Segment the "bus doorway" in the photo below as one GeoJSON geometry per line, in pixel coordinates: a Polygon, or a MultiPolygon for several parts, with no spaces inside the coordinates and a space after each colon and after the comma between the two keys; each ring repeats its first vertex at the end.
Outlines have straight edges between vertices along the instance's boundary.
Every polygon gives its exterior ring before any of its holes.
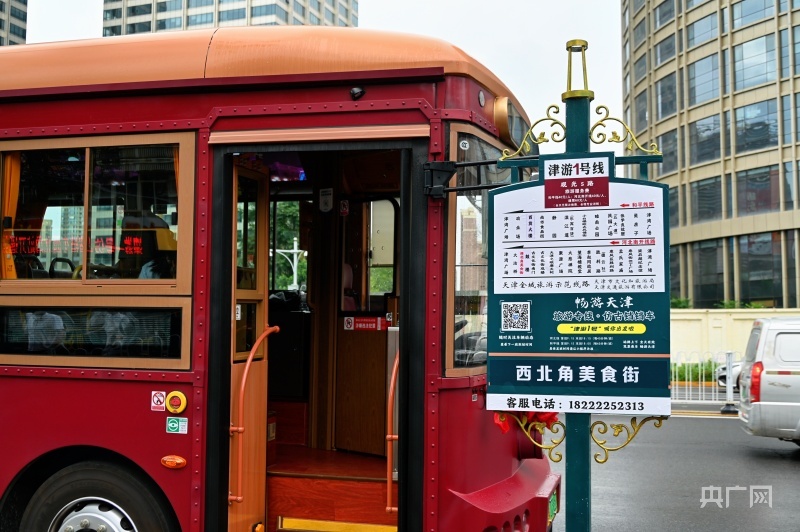
{"type": "MultiPolygon", "coordinates": [[[[267,151],[240,151],[234,158],[240,200],[237,215],[237,273],[236,309],[249,308],[242,316],[256,320],[243,328],[259,331],[260,307],[265,309],[267,323],[281,331],[268,337],[268,361],[263,384],[249,376],[248,401],[262,401],[254,390],[265,385],[266,401],[252,409],[260,412],[265,439],[267,522],[272,531],[279,516],[395,525],[396,516],[386,513],[386,436],[388,381],[396,351],[396,333],[390,338],[390,329],[399,326],[398,238],[402,149],[368,149],[267,151]],[[266,196],[256,204],[241,201],[243,191],[249,190],[249,197],[260,198],[266,188],[266,196]],[[263,256],[254,240],[268,245],[263,256]],[[240,287],[242,281],[252,283],[249,293],[240,287]],[[261,227],[266,228],[266,238],[255,237],[261,227]],[[263,293],[257,289],[263,275],[265,286],[263,293]],[[355,494],[349,503],[343,493],[355,494]]],[[[232,372],[232,398],[235,402],[237,371],[232,372]]],[[[231,450],[232,465],[237,454],[231,450]]]]}

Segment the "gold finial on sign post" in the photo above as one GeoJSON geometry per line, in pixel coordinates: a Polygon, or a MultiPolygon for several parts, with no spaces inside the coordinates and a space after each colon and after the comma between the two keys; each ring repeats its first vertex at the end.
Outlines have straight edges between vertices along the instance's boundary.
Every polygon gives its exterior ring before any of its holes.
{"type": "Polygon", "coordinates": [[[590,100],[594,100],[594,93],[588,87],[588,81],[586,59],[585,53],[588,48],[588,42],[584,40],[576,39],[567,42],[566,47],[568,54],[567,92],[562,93],[562,101],[572,98],[587,98],[590,100]],[[581,59],[583,79],[583,89],[572,90],[572,59],[573,53],[581,53],[581,59]]]}

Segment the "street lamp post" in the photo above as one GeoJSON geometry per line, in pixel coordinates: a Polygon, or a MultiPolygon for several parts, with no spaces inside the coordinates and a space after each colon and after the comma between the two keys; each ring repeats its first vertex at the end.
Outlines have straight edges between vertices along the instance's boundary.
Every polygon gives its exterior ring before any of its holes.
{"type": "MultiPolygon", "coordinates": [[[[293,280],[287,289],[292,290],[296,290],[299,288],[298,281],[298,264],[300,254],[305,255],[306,251],[298,249],[298,237],[293,237],[293,248],[289,250],[285,250],[275,249],[274,251],[285,258],[289,263],[292,269],[293,280]]],[[[272,250],[270,250],[270,256],[272,256],[272,250]]]]}

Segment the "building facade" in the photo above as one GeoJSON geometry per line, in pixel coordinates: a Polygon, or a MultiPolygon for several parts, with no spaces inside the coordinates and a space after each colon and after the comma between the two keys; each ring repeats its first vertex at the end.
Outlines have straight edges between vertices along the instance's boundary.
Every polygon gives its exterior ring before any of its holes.
{"type": "Polygon", "coordinates": [[[800,144],[800,0],[622,0],[623,91],[625,119],[642,145],[655,141],[663,153],[663,162],[650,169],[650,179],[669,185],[670,267],[671,295],[696,308],[744,306],[794,308],[798,301],[798,229],[800,225],[800,199],[798,195],[800,144]]]}
{"type": "Polygon", "coordinates": [[[27,35],[27,6],[28,0],[0,0],[0,46],[7,45],[25,44],[27,35]]]}
{"type": "Polygon", "coordinates": [[[317,25],[354,27],[358,25],[358,0],[104,0],[103,25],[103,37],[146,32],[169,31],[227,26],[260,25],[317,25]]]}

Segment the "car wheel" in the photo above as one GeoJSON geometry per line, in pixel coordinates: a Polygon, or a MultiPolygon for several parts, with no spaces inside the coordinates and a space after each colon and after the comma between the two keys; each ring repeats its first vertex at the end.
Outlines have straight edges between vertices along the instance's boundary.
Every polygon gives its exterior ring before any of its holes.
{"type": "Polygon", "coordinates": [[[66,467],[49,478],[37,490],[23,513],[20,530],[51,532],[67,530],[105,530],[109,532],[140,531],[159,531],[168,532],[178,530],[170,511],[153,492],[150,485],[133,472],[104,462],[83,462],[66,467]]]}

